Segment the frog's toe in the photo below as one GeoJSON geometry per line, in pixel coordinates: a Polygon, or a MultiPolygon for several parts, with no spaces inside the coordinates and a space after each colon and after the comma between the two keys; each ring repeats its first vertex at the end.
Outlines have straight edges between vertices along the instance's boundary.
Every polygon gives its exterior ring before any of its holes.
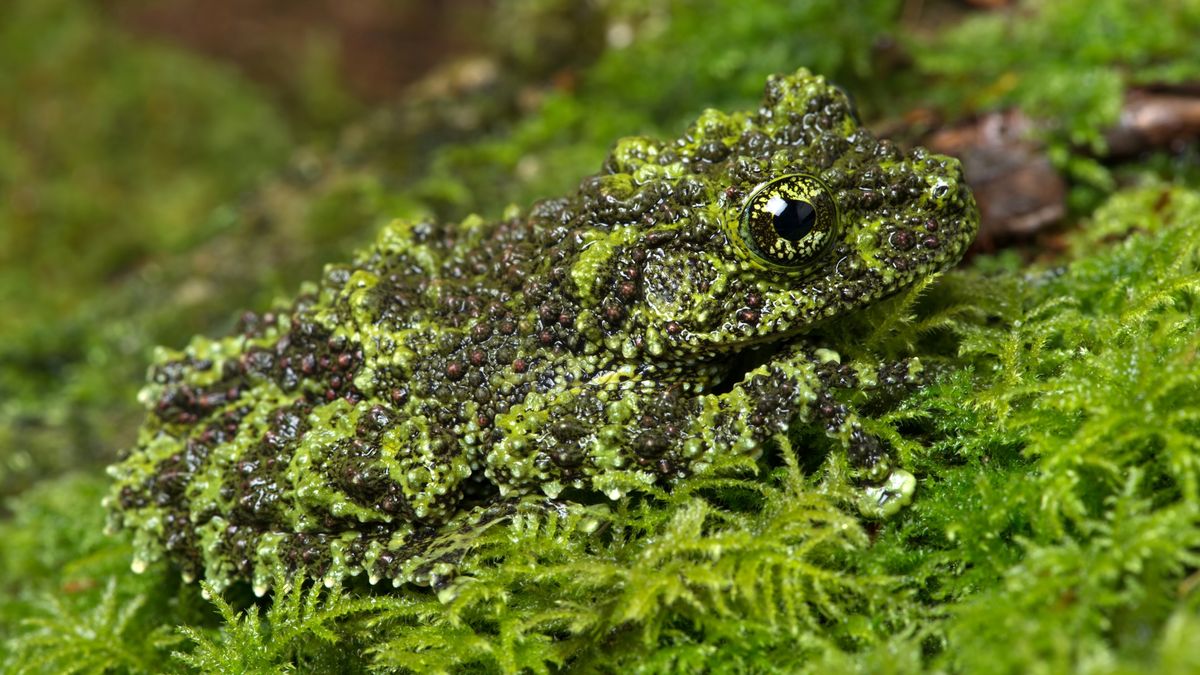
{"type": "Polygon", "coordinates": [[[917,482],[915,476],[909,472],[901,469],[893,469],[887,477],[881,484],[865,487],[860,491],[859,507],[862,514],[870,517],[885,518],[890,517],[912,502],[917,482]]]}

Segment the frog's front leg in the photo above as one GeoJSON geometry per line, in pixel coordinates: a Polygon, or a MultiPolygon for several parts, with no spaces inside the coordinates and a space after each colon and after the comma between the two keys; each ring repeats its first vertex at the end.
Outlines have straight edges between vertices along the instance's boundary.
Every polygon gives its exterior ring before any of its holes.
{"type": "Polygon", "coordinates": [[[715,444],[728,446],[737,438],[751,438],[760,446],[784,435],[797,423],[817,426],[842,446],[858,480],[863,484],[861,509],[868,515],[892,515],[910,501],[915,487],[915,478],[908,472],[895,467],[885,442],[864,428],[854,405],[920,382],[921,368],[919,360],[909,359],[886,363],[844,362],[836,352],[799,343],[747,373],[728,393],[712,396],[717,402],[707,402],[706,409],[738,411],[735,416],[723,415],[723,424],[717,426],[715,444]]]}
{"type": "Polygon", "coordinates": [[[554,498],[567,486],[600,490],[614,499],[630,489],[702,471],[722,455],[752,456],[785,435],[794,424],[815,424],[841,443],[863,484],[864,511],[884,515],[896,511],[910,498],[915,484],[910,474],[892,468],[886,444],[863,428],[851,404],[863,394],[905,384],[920,371],[915,361],[878,367],[839,363],[835,353],[797,344],[746,374],[725,393],[702,393],[694,383],[601,378],[570,388],[532,395],[495,420],[502,437],[485,455],[485,476],[505,494],[539,490],[554,498]]]}

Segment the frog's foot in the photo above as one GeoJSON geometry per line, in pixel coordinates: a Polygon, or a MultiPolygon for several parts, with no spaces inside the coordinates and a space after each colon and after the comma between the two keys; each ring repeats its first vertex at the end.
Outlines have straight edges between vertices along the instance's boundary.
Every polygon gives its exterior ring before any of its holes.
{"type": "Polygon", "coordinates": [[[846,457],[850,462],[857,480],[863,486],[859,486],[858,511],[871,518],[886,518],[895,514],[912,502],[912,498],[917,489],[917,478],[901,468],[897,467],[884,442],[878,437],[863,430],[854,414],[850,413],[839,419],[840,424],[851,429],[850,434],[840,435],[844,440],[846,448],[846,457]]]}
{"type": "Polygon", "coordinates": [[[858,504],[860,512],[865,516],[879,518],[886,518],[896,514],[903,508],[912,502],[917,482],[915,476],[909,472],[902,469],[893,469],[883,482],[879,484],[859,488],[859,495],[858,504]]]}
{"type": "Polygon", "coordinates": [[[887,442],[867,429],[856,409],[858,404],[896,395],[920,382],[923,370],[920,361],[914,358],[890,362],[844,362],[836,352],[801,344],[775,356],[769,364],[748,373],[734,389],[735,396],[727,397],[731,408],[740,404],[749,423],[741,434],[745,436],[768,434],[802,423],[821,429],[844,450],[854,484],[860,485],[860,509],[864,515],[881,518],[893,514],[912,501],[916,482],[911,474],[898,468],[887,442]]]}

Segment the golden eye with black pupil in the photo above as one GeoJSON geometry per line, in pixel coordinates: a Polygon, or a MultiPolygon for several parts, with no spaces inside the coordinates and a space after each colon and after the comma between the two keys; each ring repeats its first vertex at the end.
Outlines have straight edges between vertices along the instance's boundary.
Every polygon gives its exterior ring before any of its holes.
{"type": "Polygon", "coordinates": [[[803,266],[825,252],[834,241],[838,228],[838,217],[836,205],[828,188],[816,177],[806,174],[789,174],[760,185],[747,198],[739,221],[738,238],[751,253],[772,265],[793,268],[803,266]]]}

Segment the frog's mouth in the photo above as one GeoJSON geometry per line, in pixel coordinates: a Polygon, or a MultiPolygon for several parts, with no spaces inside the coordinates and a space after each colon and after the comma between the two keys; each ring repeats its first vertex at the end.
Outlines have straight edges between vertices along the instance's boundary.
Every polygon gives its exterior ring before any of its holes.
{"type": "MultiPolygon", "coordinates": [[[[715,381],[710,390],[716,393],[727,393],[752,371],[778,359],[782,353],[795,347],[798,341],[807,343],[814,347],[821,346],[808,341],[803,336],[821,332],[844,316],[836,315],[813,319],[800,316],[783,314],[773,318],[776,323],[793,326],[782,330],[769,330],[756,334],[745,335],[734,341],[725,341],[723,351],[712,360],[723,361],[722,376],[715,381]]],[[[856,314],[867,309],[866,305],[874,304],[905,292],[912,288],[919,275],[913,271],[892,277],[887,283],[875,276],[865,275],[855,280],[836,279],[830,274],[823,276],[826,287],[836,284],[847,286],[852,283],[861,288],[857,295],[865,300],[859,306],[845,309],[846,314],[856,314]]],[[[804,307],[805,316],[822,315],[826,306],[817,302],[804,307]]],[[[823,291],[803,293],[806,297],[827,298],[831,294],[823,291]]]]}
{"type": "Polygon", "coordinates": [[[777,355],[783,350],[786,340],[759,343],[732,353],[728,357],[728,366],[721,377],[715,381],[709,391],[714,394],[720,394],[729,393],[735,386],[743,381],[748,373],[774,360],[777,355]]]}

